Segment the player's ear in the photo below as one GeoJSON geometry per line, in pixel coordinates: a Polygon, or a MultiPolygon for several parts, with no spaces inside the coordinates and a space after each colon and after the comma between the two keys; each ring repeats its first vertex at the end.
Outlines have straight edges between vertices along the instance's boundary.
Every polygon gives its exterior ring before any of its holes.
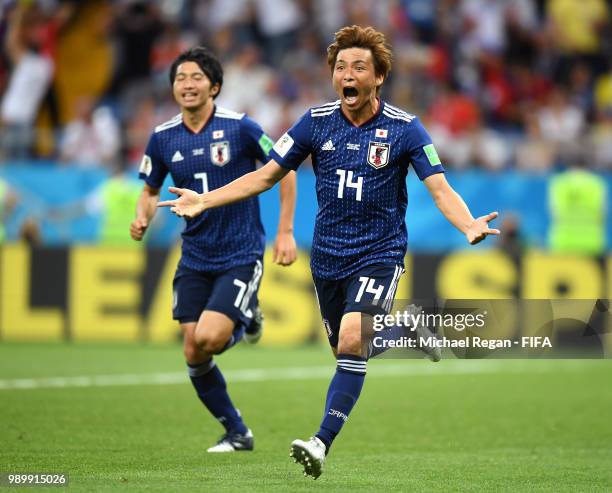
{"type": "Polygon", "coordinates": [[[217,83],[211,87],[210,93],[213,98],[219,94],[220,90],[220,85],[217,83]]]}
{"type": "Polygon", "coordinates": [[[375,82],[377,89],[380,89],[385,79],[385,76],[381,74],[377,74],[375,77],[375,82]]]}

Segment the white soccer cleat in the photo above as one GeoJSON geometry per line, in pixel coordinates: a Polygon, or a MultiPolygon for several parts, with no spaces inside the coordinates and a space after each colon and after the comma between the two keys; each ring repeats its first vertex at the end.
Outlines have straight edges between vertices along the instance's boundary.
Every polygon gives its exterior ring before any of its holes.
{"type": "Polygon", "coordinates": [[[321,475],[323,466],[326,456],[326,446],[318,437],[312,437],[307,441],[297,439],[292,442],[291,446],[290,457],[292,457],[296,463],[300,463],[304,468],[304,476],[312,476],[315,480],[321,475]]]}
{"type": "Polygon", "coordinates": [[[246,329],[244,335],[244,341],[249,344],[256,344],[261,338],[263,333],[264,317],[259,305],[253,309],[253,317],[250,324],[246,329]]]}
{"type": "Polygon", "coordinates": [[[241,451],[252,451],[254,447],[254,440],[252,432],[249,428],[245,434],[232,433],[234,434],[227,433],[220,438],[216,445],[207,449],[207,452],[212,453],[221,453],[241,451]]]}
{"type": "MultiPolygon", "coordinates": [[[[414,335],[416,338],[417,344],[416,348],[426,354],[427,357],[433,362],[440,362],[442,355],[441,349],[437,346],[423,345],[419,343],[423,339],[427,340],[431,338],[436,338],[436,335],[421,321],[414,329],[414,335]]],[[[410,304],[403,310],[406,312],[416,316],[423,311],[421,307],[414,304],[410,304]]]]}

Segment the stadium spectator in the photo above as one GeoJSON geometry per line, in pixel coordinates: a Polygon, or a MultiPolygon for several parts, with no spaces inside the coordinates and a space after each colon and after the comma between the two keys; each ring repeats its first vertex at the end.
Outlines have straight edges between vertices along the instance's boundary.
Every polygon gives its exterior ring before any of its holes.
{"type": "Polygon", "coordinates": [[[504,56],[505,60],[510,64],[519,63],[526,64],[532,67],[538,56],[538,45],[539,41],[538,36],[542,29],[542,21],[537,10],[536,2],[532,0],[515,0],[511,2],[507,2],[505,13],[505,33],[507,41],[504,56]]]}
{"type": "Polygon", "coordinates": [[[132,241],[129,233],[129,229],[141,190],[141,185],[135,178],[128,168],[117,166],[110,178],[90,194],[85,205],[88,214],[101,215],[102,219],[98,233],[98,244],[105,246],[111,246],[132,247],[140,245],[132,241]]]}
{"type": "Polygon", "coordinates": [[[299,30],[305,19],[300,3],[296,0],[252,0],[256,16],[257,29],[263,38],[263,52],[267,62],[273,65],[280,62],[297,46],[299,37],[299,30]]]}
{"type": "Polygon", "coordinates": [[[41,10],[35,6],[28,7],[19,2],[10,15],[4,48],[12,64],[12,68],[6,91],[3,95],[0,110],[0,117],[2,124],[0,146],[6,158],[24,159],[31,156],[36,136],[34,124],[43,100],[50,87],[54,70],[54,62],[51,53],[42,49],[46,47],[48,33],[47,29],[47,20],[41,10]]]}
{"type": "Polygon", "coordinates": [[[532,114],[526,113],[525,120],[526,133],[524,138],[519,139],[514,148],[514,160],[517,168],[523,170],[531,170],[544,172],[550,170],[554,166],[557,156],[557,150],[555,144],[542,137],[542,133],[536,117],[532,114]]]}
{"type": "Polygon", "coordinates": [[[551,178],[548,193],[548,200],[551,217],[551,222],[549,232],[549,247],[551,252],[565,254],[592,255],[600,255],[605,251],[606,245],[607,215],[607,206],[608,200],[606,182],[599,176],[586,169],[586,161],[584,157],[575,157],[569,169],[551,178]]]}
{"type": "Polygon", "coordinates": [[[163,24],[158,7],[155,3],[141,0],[119,0],[116,4],[115,12],[114,35],[117,45],[115,53],[115,77],[112,90],[115,94],[120,94],[126,87],[144,82],[148,83],[152,70],[152,50],[157,40],[163,32],[163,24]]]}
{"type": "Polygon", "coordinates": [[[588,63],[596,74],[604,70],[605,59],[601,53],[602,32],[610,21],[610,13],[609,8],[605,0],[548,0],[546,7],[548,19],[548,28],[550,37],[560,53],[559,63],[556,72],[557,79],[564,82],[572,67],[576,62],[581,61],[588,63]]]}
{"type": "Polygon", "coordinates": [[[250,113],[269,86],[274,76],[273,70],[261,61],[261,50],[254,43],[248,43],[243,45],[233,61],[226,64],[224,80],[225,91],[219,97],[219,104],[226,107],[233,108],[237,111],[250,113]],[[244,88],[246,83],[249,88],[244,88]]]}
{"type": "Polygon", "coordinates": [[[60,160],[84,167],[108,166],[110,169],[117,165],[121,141],[120,128],[110,108],[102,106],[96,108],[93,100],[87,97],[83,97],[77,100],[75,113],[77,118],[66,126],[60,148],[60,160]]]}
{"type": "Polygon", "coordinates": [[[583,110],[573,104],[568,99],[567,92],[562,86],[556,86],[549,95],[546,103],[536,111],[537,118],[541,133],[543,138],[557,145],[561,152],[569,150],[574,150],[577,143],[585,130],[585,114],[583,110]]]}
{"type": "Polygon", "coordinates": [[[462,24],[461,50],[470,58],[476,58],[485,52],[500,54],[505,50],[506,44],[505,15],[508,3],[504,0],[460,0],[459,5],[459,13],[462,24]]]}

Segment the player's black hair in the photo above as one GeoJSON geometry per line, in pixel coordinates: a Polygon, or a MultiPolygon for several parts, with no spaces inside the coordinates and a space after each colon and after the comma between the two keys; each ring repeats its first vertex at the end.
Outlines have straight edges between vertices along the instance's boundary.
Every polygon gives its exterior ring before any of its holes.
{"type": "Polygon", "coordinates": [[[198,46],[185,51],[178,56],[171,65],[169,76],[171,85],[173,85],[178,66],[185,62],[195,62],[206,75],[210,81],[212,86],[219,84],[219,91],[213,97],[213,99],[219,95],[223,82],[223,69],[219,60],[211,51],[204,47],[198,46]]]}

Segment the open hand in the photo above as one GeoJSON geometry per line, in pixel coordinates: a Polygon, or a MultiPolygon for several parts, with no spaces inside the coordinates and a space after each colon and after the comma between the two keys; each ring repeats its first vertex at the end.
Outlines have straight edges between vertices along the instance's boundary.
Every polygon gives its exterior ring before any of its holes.
{"type": "Polygon", "coordinates": [[[205,209],[202,203],[200,194],[192,190],[173,187],[169,187],[169,191],[177,195],[179,198],[172,200],[162,201],[157,204],[158,207],[170,207],[171,212],[175,213],[177,216],[189,218],[195,217],[202,213],[205,209]]]}
{"type": "Polygon", "coordinates": [[[484,216],[478,217],[470,226],[465,234],[470,244],[474,245],[485,239],[487,235],[499,235],[501,230],[489,228],[488,223],[498,217],[498,212],[492,212],[484,216]]]}

